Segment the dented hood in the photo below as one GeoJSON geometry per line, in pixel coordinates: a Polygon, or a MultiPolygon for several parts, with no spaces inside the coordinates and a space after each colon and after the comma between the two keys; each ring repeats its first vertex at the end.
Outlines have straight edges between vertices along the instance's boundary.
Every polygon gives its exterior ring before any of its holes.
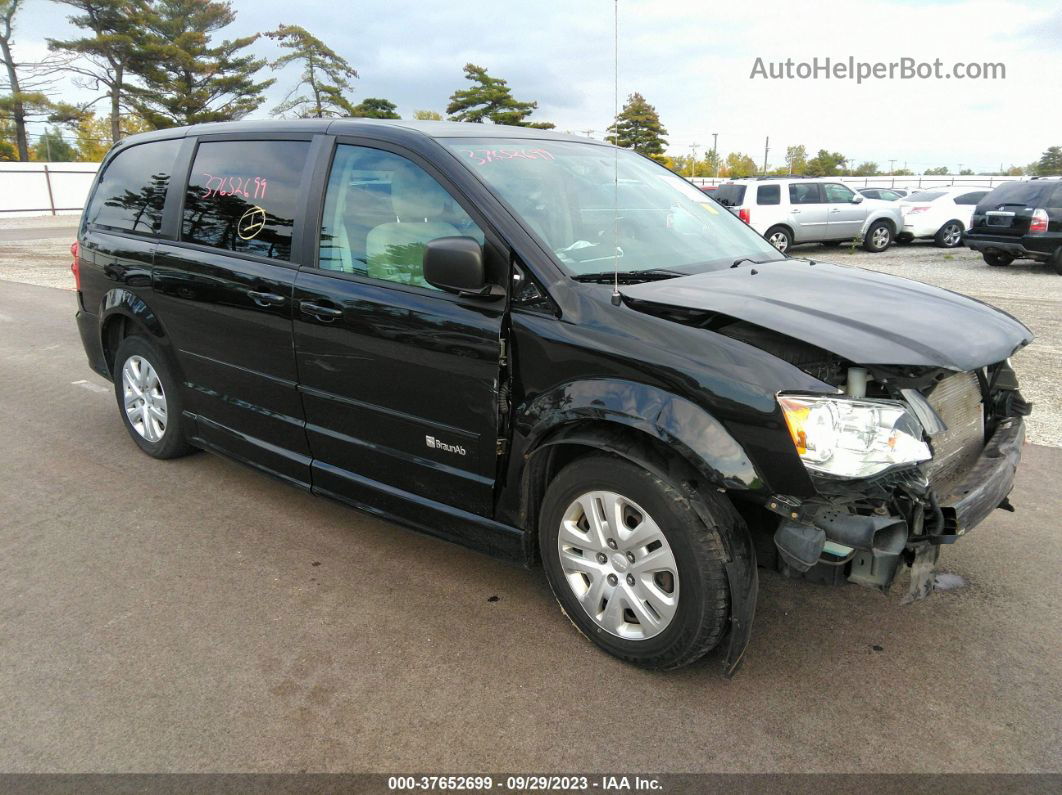
{"type": "Polygon", "coordinates": [[[1012,316],[972,298],[906,279],[852,267],[792,259],[758,265],[750,265],[623,287],[623,294],[630,299],[717,313],[757,325],[832,352],[856,364],[927,366],[965,371],[1001,361],[1032,340],[1032,332],[1012,316]]]}

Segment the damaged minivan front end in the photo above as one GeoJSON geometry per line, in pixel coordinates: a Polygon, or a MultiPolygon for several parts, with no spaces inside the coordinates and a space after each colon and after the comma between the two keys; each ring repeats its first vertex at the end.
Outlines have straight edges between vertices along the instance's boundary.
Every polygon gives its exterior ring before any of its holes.
{"type": "Polygon", "coordinates": [[[735,339],[787,361],[821,382],[821,391],[777,392],[778,414],[813,485],[813,494],[794,495],[778,491],[763,496],[763,508],[774,516],[773,539],[784,572],[837,582],[842,580],[886,590],[904,562],[913,567],[909,599],[928,595],[940,545],[955,542],[997,508],[1012,509],[1008,502],[1025,435],[1023,419],[1031,407],[1022,397],[1008,358],[1031,341],[1031,331],[1009,315],[970,298],[908,280],[825,263],[791,259],[761,265],[751,264],[625,288],[624,296],[630,308],[735,339]]]}

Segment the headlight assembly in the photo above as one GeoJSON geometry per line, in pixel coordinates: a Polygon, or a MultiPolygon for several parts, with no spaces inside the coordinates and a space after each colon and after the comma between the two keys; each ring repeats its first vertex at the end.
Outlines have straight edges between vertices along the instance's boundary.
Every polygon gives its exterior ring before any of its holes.
{"type": "Polygon", "coordinates": [[[821,397],[784,395],[778,398],[799,455],[808,469],[839,477],[863,478],[875,475],[897,465],[913,464],[930,459],[932,455],[928,446],[922,439],[922,426],[901,402],[862,400],[839,397],[821,397]]]}

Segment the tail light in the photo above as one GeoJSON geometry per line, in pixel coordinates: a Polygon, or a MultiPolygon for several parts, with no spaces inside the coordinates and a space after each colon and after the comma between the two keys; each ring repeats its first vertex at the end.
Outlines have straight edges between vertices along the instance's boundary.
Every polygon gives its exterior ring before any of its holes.
{"type": "Polygon", "coordinates": [[[930,205],[921,205],[917,206],[914,206],[909,209],[908,212],[910,214],[922,213],[930,209],[930,205]]]}
{"type": "Polygon", "coordinates": [[[744,222],[748,225],[750,222],[750,210],[747,208],[740,208],[738,213],[738,217],[744,222]]]}
{"type": "Polygon", "coordinates": [[[70,245],[70,252],[73,258],[70,268],[75,280],[75,289],[80,292],[81,288],[80,281],[79,256],[78,257],[79,245],[77,241],[76,241],[70,245]]]}
{"type": "Polygon", "coordinates": [[[1028,232],[1031,234],[1039,234],[1047,232],[1049,224],[1049,219],[1045,209],[1039,208],[1034,211],[1031,218],[1028,232]]]}

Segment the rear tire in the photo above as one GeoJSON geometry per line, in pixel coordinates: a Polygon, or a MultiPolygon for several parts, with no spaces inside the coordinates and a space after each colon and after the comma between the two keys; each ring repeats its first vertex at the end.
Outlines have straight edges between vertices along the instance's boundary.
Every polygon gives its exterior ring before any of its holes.
{"type": "Polygon", "coordinates": [[[949,248],[959,247],[962,243],[963,224],[957,220],[950,220],[943,225],[937,232],[934,237],[934,242],[938,247],[949,248]]]}
{"type": "Polygon", "coordinates": [[[867,231],[864,237],[862,245],[865,250],[872,253],[880,253],[888,249],[892,242],[893,238],[892,230],[885,221],[878,221],[873,223],[867,231]]]}
{"type": "Polygon", "coordinates": [[[780,252],[786,254],[793,243],[793,238],[792,233],[785,227],[779,226],[769,228],[763,237],[769,242],[780,252]]]}
{"type": "Polygon", "coordinates": [[[1049,262],[1057,274],[1062,275],[1062,246],[1056,250],[1052,258],[1049,262]]]}
{"type": "Polygon", "coordinates": [[[129,336],[122,341],[116,353],[113,373],[114,389],[123,423],[135,443],[147,454],[157,459],[169,459],[186,455],[195,449],[187,442],[185,433],[188,422],[182,415],[183,408],[178,384],[167,359],[150,341],[140,336],[129,336]]]}
{"type": "Polygon", "coordinates": [[[983,252],[983,259],[988,265],[996,267],[1004,267],[1009,265],[1013,262],[1014,258],[1008,255],[992,252],[983,252]]]}
{"type": "Polygon", "coordinates": [[[607,652],[627,662],[650,669],[672,669],[691,664],[719,644],[727,631],[730,598],[721,533],[734,532],[739,519],[727,500],[713,492],[704,493],[714,524],[708,528],[676,485],[662,479],[624,459],[600,454],[575,460],[558,474],[546,490],[539,528],[539,545],[547,579],[564,613],[586,637],[607,652]]]}

